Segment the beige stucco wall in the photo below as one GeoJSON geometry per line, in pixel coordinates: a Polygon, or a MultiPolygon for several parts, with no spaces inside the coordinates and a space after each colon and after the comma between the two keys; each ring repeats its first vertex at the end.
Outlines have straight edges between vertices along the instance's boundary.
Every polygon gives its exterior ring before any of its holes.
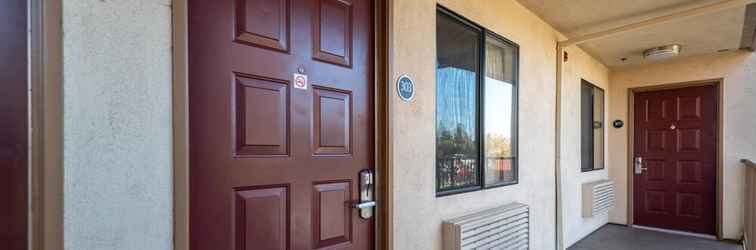
{"type": "MultiPolygon", "coordinates": [[[[435,28],[436,0],[395,0],[391,8],[392,35],[391,76],[394,81],[400,74],[408,74],[415,80],[417,93],[415,99],[409,103],[405,103],[396,96],[392,87],[390,107],[391,143],[390,162],[393,168],[393,223],[394,249],[440,249],[442,240],[441,225],[443,219],[456,217],[467,213],[513,202],[528,204],[531,208],[531,249],[555,249],[555,221],[555,124],[556,42],[559,35],[554,29],[515,1],[487,0],[470,1],[452,0],[440,0],[438,3],[520,45],[519,89],[520,93],[519,150],[519,184],[511,186],[436,198],[435,193],[435,28]]],[[[607,83],[606,69],[589,60],[589,56],[577,51],[574,64],[588,64],[570,69],[602,85],[607,83]]],[[[572,227],[581,229],[572,234],[571,238],[581,238],[580,234],[589,230],[580,222],[572,227]]],[[[571,192],[579,189],[576,183],[569,183],[571,192]]],[[[579,200],[572,200],[571,207],[578,206],[579,200]]],[[[579,172],[579,165],[573,165],[579,172]]]]}
{"type": "MultiPolygon", "coordinates": [[[[587,172],[581,172],[581,135],[580,131],[581,119],[580,101],[581,95],[581,79],[584,79],[605,90],[605,117],[608,117],[609,91],[609,69],[589,55],[576,47],[570,47],[565,49],[569,56],[568,62],[564,63],[562,67],[561,114],[560,142],[561,152],[560,166],[562,179],[561,179],[563,227],[565,248],[570,246],[608,222],[608,214],[595,215],[591,218],[583,218],[581,214],[582,194],[582,184],[595,181],[608,179],[608,168],[587,172]]],[[[606,133],[610,128],[606,127],[604,131],[606,133]]]]}
{"type": "Polygon", "coordinates": [[[98,1],[80,0],[66,0],[62,2],[63,54],[63,158],[64,248],[80,250],[141,250],[145,249],[168,250],[173,248],[171,132],[171,81],[172,53],[171,0],[98,1]]]}
{"type": "MultiPolygon", "coordinates": [[[[756,56],[749,52],[732,52],[723,54],[696,57],[613,70],[610,75],[611,88],[610,120],[618,119],[627,120],[628,88],[720,78],[724,78],[723,89],[724,96],[723,105],[723,156],[720,157],[724,168],[723,233],[725,238],[740,239],[742,232],[743,214],[742,207],[744,167],[737,162],[742,158],[756,158],[756,130],[753,126],[756,122],[756,60],[756,56]]],[[[609,157],[610,177],[618,183],[617,207],[610,213],[610,222],[627,223],[627,127],[620,129],[611,129],[609,135],[609,157]]]]}

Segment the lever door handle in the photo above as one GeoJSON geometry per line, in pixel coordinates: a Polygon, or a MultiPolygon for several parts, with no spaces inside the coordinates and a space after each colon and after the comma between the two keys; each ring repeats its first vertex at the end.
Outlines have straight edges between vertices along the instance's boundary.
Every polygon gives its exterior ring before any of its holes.
{"type": "Polygon", "coordinates": [[[373,211],[376,204],[374,197],[374,175],[371,169],[365,169],[359,172],[359,188],[360,194],[359,201],[355,202],[352,206],[354,208],[359,209],[359,214],[361,218],[366,219],[373,217],[374,211],[373,211]]]}
{"type": "Polygon", "coordinates": [[[376,206],[378,204],[374,201],[368,201],[366,202],[362,202],[353,204],[352,208],[363,209],[372,208],[376,206]]]}
{"type": "Polygon", "coordinates": [[[647,170],[647,168],[644,168],[643,165],[643,161],[642,157],[637,157],[635,158],[634,167],[634,172],[637,176],[638,175],[642,174],[642,172],[647,170]]]}

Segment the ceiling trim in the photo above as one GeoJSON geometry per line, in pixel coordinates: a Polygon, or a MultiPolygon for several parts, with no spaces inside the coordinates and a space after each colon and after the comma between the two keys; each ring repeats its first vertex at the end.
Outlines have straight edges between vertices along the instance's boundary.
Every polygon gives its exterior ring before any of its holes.
{"type": "Polygon", "coordinates": [[[583,43],[620,34],[627,32],[645,28],[651,26],[676,20],[710,13],[722,10],[745,5],[753,2],[753,0],[724,0],[711,4],[693,8],[669,14],[656,17],[646,20],[610,29],[589,34],[558,42],[559,47],[566,47],[583,43]]]}

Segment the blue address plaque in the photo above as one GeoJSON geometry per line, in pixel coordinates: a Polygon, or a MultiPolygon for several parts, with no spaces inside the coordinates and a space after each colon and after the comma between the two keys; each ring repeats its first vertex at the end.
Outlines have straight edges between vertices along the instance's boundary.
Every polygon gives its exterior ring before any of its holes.
{"type": "Polygon", "coordinates": [[[414,97],[415,93],[415,86],[414,82],[408,75],[404,74],[399,77],[397,81],[397,85],[396,87],[398,96],[404,101],[406,102],[410,102],[414,97]]]}

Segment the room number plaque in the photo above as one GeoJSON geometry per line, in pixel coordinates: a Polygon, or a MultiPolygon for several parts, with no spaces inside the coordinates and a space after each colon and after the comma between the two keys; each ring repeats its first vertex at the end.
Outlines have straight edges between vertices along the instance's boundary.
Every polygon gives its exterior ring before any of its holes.
{"type": "Polygon", "coordinates": [[[406,102],[410,102],[414,97],[415,93],[415,86],[414,82],[409,76],[405,74],[400,76],[397,81],[397,85],[396,87],[398,96],[404,101],[406,102]]]}

